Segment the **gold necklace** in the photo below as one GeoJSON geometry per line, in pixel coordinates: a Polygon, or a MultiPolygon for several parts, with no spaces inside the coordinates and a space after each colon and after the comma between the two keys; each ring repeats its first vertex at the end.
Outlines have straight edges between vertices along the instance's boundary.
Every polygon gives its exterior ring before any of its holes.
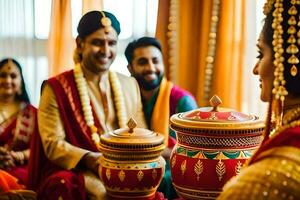
{"type": "Polygon", "coordinates": [[[289,109],[286,113],[283,118],[283,124],[287,124],[292,121],[296,119],[300,118],[300,107],[297,107],[293,109],[289,109]]]}
{"type": "MultiPolygon", "coordinates": [[[[79,94],[83,112],[84,116],[84,118],[91,131],[91,137],[97,148],[99,148],[100,140],[98,129],[95,125],[92,110],[92,108],[90,104],[90,98],[87,91],[88,86],[83,74],[82,69],[79,63],[78,62],[75,66],[74,71],[74,75],[76,84],[79,94]]],[[[114,101],[116,109],[119,127],[125,127],[126,125],[126,115],[127,117],[126,111],[124,97],[122,92],[121,85],[116,73],[111,71],[109,71],[109,81],[110,81],[114,97],[114,101]]]]}
{"type": "Polygon", "coordinates": [[[274,132],[271,136],[273,137],[273,136],[277,135],[287,129],[295,127],[300,126],[300,107],[297,107],[297,108],[290,110],[284,115],[283,120],[283,125],[281,126],[277,129],[274,132]]]}

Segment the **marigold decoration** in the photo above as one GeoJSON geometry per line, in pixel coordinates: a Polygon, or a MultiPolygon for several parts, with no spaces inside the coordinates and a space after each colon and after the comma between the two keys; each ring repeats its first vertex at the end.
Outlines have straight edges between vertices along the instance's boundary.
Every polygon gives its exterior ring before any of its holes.
{"type": "MultiPolygon", "coordinates": [[[[91,137],[98,149],[99,147],[100,139],[98,131],[98,129],[95,125],[94,120],[92,109],[90,102],[90,98],[87,91],[88,86],[87,85],[86,79],[85,79],[80,65],[79,63],[75,65],[74,71],[74,75],[76,84],[79,94],[83,112],[86,123],[89,127],[91,131],[91,137]]],[[[109,74],[109,79],[112,88],[117,115],[118,121],[120,127],[125,127],[126,125],[126,111],[123,94],[122,92],[120,83],[117,76],[115,72],[110,71],[109,74]]]]}

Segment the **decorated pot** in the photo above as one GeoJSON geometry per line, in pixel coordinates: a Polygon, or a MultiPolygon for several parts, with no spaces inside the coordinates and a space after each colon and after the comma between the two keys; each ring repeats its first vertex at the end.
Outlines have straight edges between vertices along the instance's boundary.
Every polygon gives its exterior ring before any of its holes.
{"type": "Polygon", "coordinates": [[[183,113],[173,115],[170,120],[171,127],[176,133],[177,139],[177,143],[172,152],[171,157],[171,171],[173,184],[179,196],[185,199],[215,199],[220,193],[224,184],[232,177],[239,173],[243,165],[251,156],[260,144],[263,138],[262,133],[264,129],[264,123],[255,116],[251,115],[247,115],[230,109],[218,107],[221,101],[216,95],[210,101],[212,107],[205,107],[183,113]]]}
{"type": "Polygon", "coordinates": [[[108,195],[112,199],[153,199],[164,174],[165,168],[165,161],[162,157],[161,154],[165,147],[164,144],[164,137],[163,135],[146,129],[136,128],[136,122],[132,119],[130,119],[127,128],[123,128],[101,135],[100,140],[100,148],[104,156],[100,157],[99,174],[100,178],[104,184],[108,195]]]}

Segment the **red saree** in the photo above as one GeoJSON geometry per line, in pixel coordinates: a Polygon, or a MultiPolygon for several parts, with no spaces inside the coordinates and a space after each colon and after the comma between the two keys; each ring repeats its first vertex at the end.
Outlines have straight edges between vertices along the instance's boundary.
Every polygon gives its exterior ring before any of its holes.
{"type": "MultiPolygon", "coordinates": [[[[29,149],[30,145],[31,137],[37,129],[37,122],[36,115],[37,113],[36,108],[29,104],[23,103],[21,105],[21,110],[15,115],[11,117],[5,121],[0,125],[0,146],[5,148],[9,151],[23,151],[29,149]]],[[[10,169],[5,169],[5,171],[18,179],[21,184],[27,184],[27,178],[28,174],[26,161],[23,165],[16,166],[10,169]]],[[[1,174],[0,177],[1,179],[1,174]]]]}
{"type": "Polygon", "coordinates": [[[282,132],[281,132],[273,137],[272,137],[262,144],[260,147],[252,157],[249,163],[250,164],[251,164],[258,161],[259,159],[260,154],[272,148],[277,147],[287,146],[291,147],[295,147],[300,149],[300,127],[298,126],[299,127],[295,127],[287,129],[282,132]]]}

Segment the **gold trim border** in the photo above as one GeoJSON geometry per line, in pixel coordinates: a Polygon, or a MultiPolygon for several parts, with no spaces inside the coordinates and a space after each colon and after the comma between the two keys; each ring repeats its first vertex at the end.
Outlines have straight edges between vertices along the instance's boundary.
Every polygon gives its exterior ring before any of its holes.
{"type": "Polygon", "coordinates": [[[180,196],[185,199],[216,199],[216,197],[218,197],[222,191],[221,188],[219,191],[215,190],[211,190],[195,189],[184,188],[175,184],[176,183],[172,183],[175,189],[179,196],[180,196]]]}

